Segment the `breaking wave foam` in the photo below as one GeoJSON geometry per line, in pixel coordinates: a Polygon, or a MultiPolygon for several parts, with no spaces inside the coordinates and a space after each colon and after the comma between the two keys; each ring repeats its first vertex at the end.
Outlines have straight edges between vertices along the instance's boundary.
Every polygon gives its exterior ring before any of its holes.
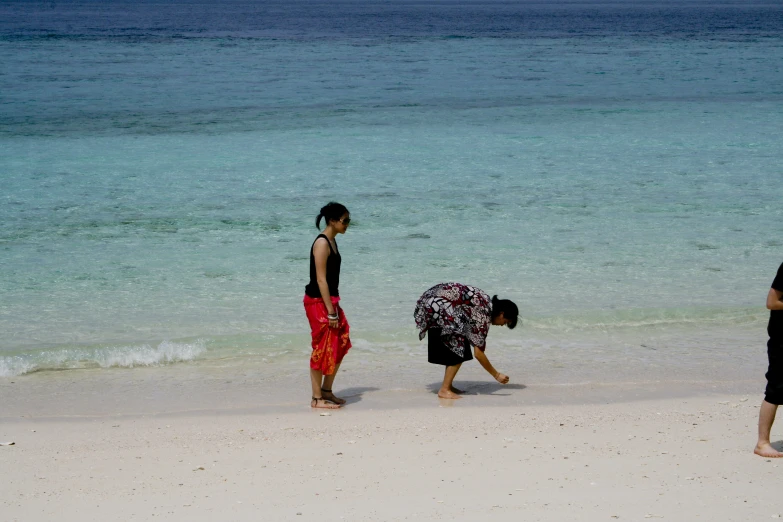
{"type": "Polygon", "coordinates": [[[27,374],[39,371],[93,368],[105,368],[120,367],[127,368],[153,366],[194,360],[206,351],[205,341],[198,340],[190,343],[163,341],[156,347],[147,344],[132,346],[117,346],[93,348],[64,348],[6,356],[0,356],[0,378],[27,374]]]}

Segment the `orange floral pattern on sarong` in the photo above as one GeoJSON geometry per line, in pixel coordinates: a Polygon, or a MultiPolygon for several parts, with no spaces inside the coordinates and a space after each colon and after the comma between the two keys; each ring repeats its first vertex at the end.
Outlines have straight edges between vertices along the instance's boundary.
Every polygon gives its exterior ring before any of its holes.
{"type": "Polygon", "coordinates": [[[337,328],[329,328],[328,312],[322,298],[315,298],[305,295],[303,302],[306,314],[311,327],[312,343],[312,353],[310,361],[310,368],[321,371],[325,375],[333,375],[336,367],[342,360],[352,346],[349,335],[350,328],[344,313],[339,306],[340,297],[331,296],[331,300],[339,316],[337,328]]]}

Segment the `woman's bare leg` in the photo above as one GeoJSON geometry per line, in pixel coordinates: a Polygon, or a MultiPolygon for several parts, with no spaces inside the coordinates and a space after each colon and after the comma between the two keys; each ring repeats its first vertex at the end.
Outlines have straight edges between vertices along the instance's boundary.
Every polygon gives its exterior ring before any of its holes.
{"type": "Polygon", "coordinates": [[[322,372],[311,368],[310,371],[312,393],[311,408],[318,408],[335,409],[340,407],[340,404],[335,404],[324,399],[321,389],[322,389],[323,376],[322,372]]]}
{"type": "Polygon", "coordinates": [[[757,455],[769,458],[779,458],[783,457],[783,453],[779,452],[772,447],[770,441],[771,429],[774,422],[776,413],[778,406],[774,404],[768,403],[765,399],[762,403],[760,410],[758,430],[758,441],[754,451],[757,455]]]}
{"type": "Polygon", "coordinates": [[[446,366],[444,374],[444,379],[441,387],[438,393],[438,397],[446,399],[460,399],[461,397],[456,393],[452,391],[452,384],[455,377],[461,366],[461,364],[451,366],[446,366]]]}
{"type": "Polygon", "coordinates": [[[339,371],[340,364],[335,366],[335,370],[333,374],[324,376],[321,390],[323,398],[338,404],[340,405],[345,404],[346,401],[344,399],[336,397],[332,392],[333,388],[332,388],[334,380],[338,371],[339,371]]]}

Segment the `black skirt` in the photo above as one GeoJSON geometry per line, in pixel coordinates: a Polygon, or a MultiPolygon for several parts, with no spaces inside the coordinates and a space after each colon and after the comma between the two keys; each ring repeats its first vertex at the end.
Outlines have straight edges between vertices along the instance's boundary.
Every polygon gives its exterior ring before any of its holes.
{"type": "Polygon", "coordinates": [[[441,330],[436,328],[431,328],[427,331],[428,345],[428,362],[434,364],[449,366],[454,366],[473,359],[470,343],[465,338],[464,342],[465,344],[462,358],[454,353],[441,337],[441,330]]]}

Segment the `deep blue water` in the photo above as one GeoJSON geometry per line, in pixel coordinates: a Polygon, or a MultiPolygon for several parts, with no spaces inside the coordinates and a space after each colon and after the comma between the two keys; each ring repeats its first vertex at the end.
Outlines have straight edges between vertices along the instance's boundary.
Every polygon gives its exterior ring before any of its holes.
{"type": "Polygon", "coordinates": [[[0,30],[5,38],[126,38],[136,41],[158,38],[226,37],[230,38],[333,39],[374,39],[439,37],[488,38],[580,38],[613,36],[724,39],[742,40],[780,36],[783,10],[777,1],[724,2],[692,0],[676,1],[479,1],[340,1],[328,2],[294,1],[137,1],[91,1],[75,1],[4,1],[0,7],[0,30]]]}

